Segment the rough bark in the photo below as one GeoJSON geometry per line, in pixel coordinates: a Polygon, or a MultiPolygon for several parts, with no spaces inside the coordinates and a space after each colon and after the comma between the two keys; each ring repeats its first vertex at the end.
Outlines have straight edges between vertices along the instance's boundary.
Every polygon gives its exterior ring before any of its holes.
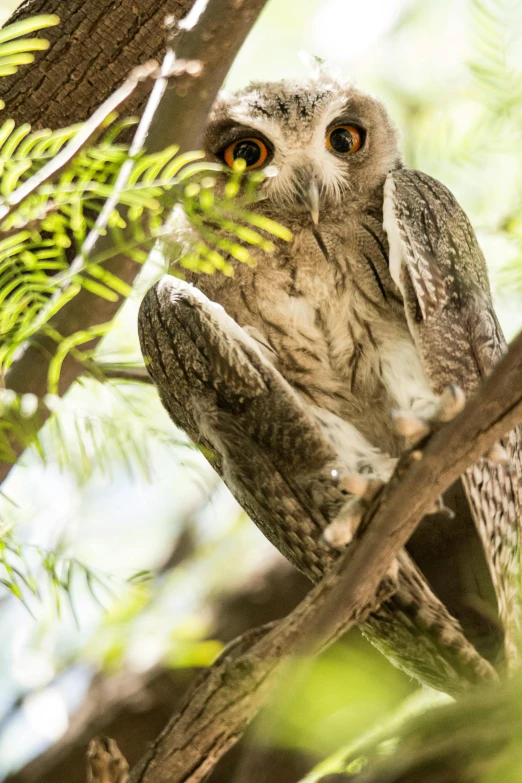
{"type": "MultiPolygon", "coordinates": [[[[119,0],[27,0],[15,11],[9,23],[39,14],[57,14],[61,20],[60,25],[45,30],[45,37],[50,43],[49,50],[37,53],[34,64],[0,80],[0,96],[6,103],[6,113],[18,123],[28,122],[35,128],[50,128],[55,129],[86,120],[93,112],[123,81],[134,67],[151,59],[161,60],[165,49],[165,33],[164,20],[169,14],[180,20],[192,8],[193,0],[119,0]]],[[[132,97],[126,109],[128,113],[139,113],[146,98],[146,90],[132,97]]]]}

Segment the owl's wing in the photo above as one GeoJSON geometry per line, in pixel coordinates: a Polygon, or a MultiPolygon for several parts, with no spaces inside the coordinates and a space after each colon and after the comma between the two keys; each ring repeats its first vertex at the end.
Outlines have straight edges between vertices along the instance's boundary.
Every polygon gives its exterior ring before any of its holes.
{"type": "MultiPolygon", "coordinates": [[[[384,225],[390,245],[390,273],[402,293],[408,324],[435,392],[440,393],[450,383],[457,384],[470,395],[490,372],[505,350],[506,344],[492,304],[485,260],[469,220],[449,190],[436,180],[421,172],[401,168],[388,176],[384,191],[384,225]]],[[[513,470],[484,458],[467,470],[463,480],[474,519],[486,553],[504,627],[507,658],[513,664],[517,658],[515,639],[520,629],[519,564],[520,514],[522,507],[522,469],[520,432],[515,430],[502,440],[513,464],[513,470]]]]}
{"type": "MultiPolygon", "coordinates": [[[[319,497],[326,492],[331,500],[346,500],[332,478],[331,464],[335,454],[303,402],[251,338],[226,312],[194,287],[172,277],[165,277],[144,296],[138,321],[141,346],[149,372],[173,421],[205,448],[206,455],[244,509],[281,553],[314,582],[321,580],[332,567],[339,553],[325,543],[322,534],[329,520],[319,497]],[[308,476],[304,485],[299,476],[308,476]]],[[[361,631],[395,664],[424,683],[455,695],[471,684],[493,679],[495,673],[464,635],[461,627],[433,592],[405,551],[399,557],[398,590],[361,624],[361,631]]]]}

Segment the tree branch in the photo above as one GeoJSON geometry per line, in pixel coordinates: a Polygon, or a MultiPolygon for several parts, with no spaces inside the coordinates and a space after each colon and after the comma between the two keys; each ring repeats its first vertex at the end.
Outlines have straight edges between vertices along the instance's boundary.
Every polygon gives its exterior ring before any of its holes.
{"type": "Polygon", "coordinates": [[[97,364],[95,373],[96,377],[100,374],[103,378],[117,381],[119,380],[139,383],[152,384],[152,380],[144,367],[121,364],[97,364]]]}
{"type": "Polygon", "coordinates": [[[284,661],[306,644],[306,650],[316,652],[363,618],[391,589],[384,577],[422,517],[429,511],[437,497],[455,481],[469,465],[476,461],[503,435],[522,421],[522,339],[520,335],[484,385],[469,402],[463,412],[428,443],[420,459],[411,454],[405,455],[391,481],[375,500],[347,551],[323,580],[290,615],[273,627],[241,638],[212,666],[189,692],[182,710],[173,718],[131,775],[130,783],[198,783],[210,772],[220,758],[239,738],[267,697],[284,661]]]}
{"type": "MultiPolygon", "coordinates": [[[[154,153],[175,142],[179,145],[181,152],[196,148],[200,141],[211,105],[240,47],[267,0],[211,0],[194,28],[184,31],[176,45],[177,60],[199,60],[201,71],[193,75],[181,72],[167,80],[168,85],[146,131],[144,145],[147,153],[154,153]]],[[[49,365],[57,349],[56,343],[44,334],[36,334],[30,344],[9,369],[5,378],[5,386],[19,394],[30,392],[41,398],[46,394],[49,365]]],[[[63,337],[112,320],[124,300],[109,302],[82,289],[74,299],[63,307],[49,323],[63,337]]],[[[119,253],[105,264],[106,269],[128,284],[132,283],[141,266],[119,253]]],[[[83,370],[83,366],[69,354],[62,366],[58,393],[63,394],[83,370]]],[[[109,236],[101,236],[96,243],[96,251],[103,250],[111,240],[109,236]]],[[[0,462],[0,483],[8,474],[12,464],[0,462]]],[[[85,345],[86,350],[92,350],[98,341],[98,337],[85,345]]],[[[12,444],[17,455],[22,453],[24,445],[12,444]]],[[[48,413],[43,407],[39,423],[43,424],[48,413]]]]}

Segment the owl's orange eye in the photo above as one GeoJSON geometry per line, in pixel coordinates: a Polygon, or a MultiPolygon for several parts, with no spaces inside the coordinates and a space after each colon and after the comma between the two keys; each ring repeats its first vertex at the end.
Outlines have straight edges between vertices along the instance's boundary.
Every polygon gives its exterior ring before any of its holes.
{"type": "Polygon", "coordinates": [[[350,125],[341,125],[333,128],[329,131],[326,137],[326,147],[337,154],[351,154],[359,150],[362,144],[362,136],[361,132],[357,127],[350,125]]]}
{"type": "Polygon", "coordinates": [[[268,156],[268,149],[264,142],[259,139],[253,138],[244,138],[230,144],[224,151],[224,160],[228,166],[233,167],[235,160],[242,159],[245,161],[247,170],[259,168],[266,160],[268,156]]]}

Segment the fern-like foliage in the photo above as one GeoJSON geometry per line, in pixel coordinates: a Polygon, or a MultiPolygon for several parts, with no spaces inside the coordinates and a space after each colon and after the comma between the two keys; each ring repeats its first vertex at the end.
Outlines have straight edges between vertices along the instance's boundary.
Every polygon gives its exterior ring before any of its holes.
{"type": "MultiPolygon", "coordinates": [[[[220,201],[214,199],[212,169],[222,171],[221,165],[198,162],[199,153],[178,155],[175,144],[158,154],[136,156],[126,187],[119,192],[119,204],[107,222],[113,244],[109,251],[84,255],[82,248],[88,233],[113,190],[122,166],[128,159],[128,147],[117,142],[122,129],[130,123],[112,124],[98,144],[80,152],[60,174],[56,182],[45,182],[13,209],[9,204],[17,202],[17,194],[74,136],[79,127],[67,128],[57,132],[43,131],[32,133],[28,125],[16,127],[8,120],[0,130],[0,193],[4,201],[6,216],[0,226],[0,365],[7,368],[17,347],[45,325],[56,312],[83,288],[112,302],[129,293],[128,286],[102,267],[116,253],[123,253],[141,263],[157,239],[170,233],[168,219],[175,205],[181,205],[189,221],[202,237],[181,259],[181,265],[208,273],[219,271],[230,273],[227,255],[249,264],[251,258],[247,245],[255,245],[270,253],[273,249],[273,243],[256,228],[289,239],[289,232],[273,222],[240,209],[235,203],[242,175],[240,170],[230,180],[220,201]],[[76,263],[69,263],[71,244],[76,254],[76,263]]],[[[255,179],[244,192],[248,199],[255,187],[255,179]]]]}
{"type": "MultiPolygon", "coordinates": [[[[47,39],[33,38],[25,38],[32,33],[59,24],[59,17],[55,15],[40,15],[5,26],[0,31],[0,77],[15,74],[20,66],[30,64],[34,61],[34,52],[47,49],[49,45],[47,39]]],[[[4,108],[4,102],[0,100],[0,108],[4,108]]]]}
{"type": "Polygon", "coordinates": [[[22,602],[31,615],[35,615],[38,605],[44,602],[53,606],[57,616],[61,617],[66,606],[79,628],[80,622],[75,607],[73,592],[81,583],[94,602],[104,608],[107,598],[114,596],[115,590],[122,587],[125,582],[130,585],[138,585],[151,578],[151,574],[147,570],[134,573],[126,580],[116,580],[110,575],[92,568],[76,558],[67,556],[61,545],[52,550],[18,541],[12,529],[0,535],[0,583],[8,593],[22,602]]]}
{"type": "MultiPolygon", "coordinates": [[[[114,303],[129,295],[132,289],[107,268],[106,262],[119,253],[143,263],[156,240],[172,235],[172,216],[175,208],[182,210],[199,239],[179,252],[179,266],[206,273],[232,274],[231,259],[252,264],[251,246],[269,253],[275,249],[271,236],[289,240],[290,232],[273,222],[247,211],[261,180],[260,175],[246,176],[240,161],[232,174],[225,166],[201,161],[201,153],[179,154],[175,144],[156,154],[134,153],[121,134],[136,124],[135,118],[120,120],[112,109],[119,104],[120,89],[88,122],[57,130],[32,130],[28,124],[17,125],[9,118],[0,125],[0,381],[20,348],[38,333],[56,341],[57,349],[49,367],[48,388],[50,393],[42,400],[31,394],[18,395],[0,388],[0,460],[14,463],[20,451],[33,444],[45,462],[50,442],[55,464],[66,466],[76,465],[83,479],[88,478],[95,466],[109,472],[113,461],[147,469],[147,451],[142,445],[149,439],[172,446],[176,436],[147,426],[146,437],[135,439],[138,416],[129,411],[128,422],[91,412],[75,412],[72,423],[59,414],[53,416],[42,440],[37,436],[43,420],[56,411],[56,396],[62,363],[69,352],[93,372],[92,352],[84,349],[85,344],[108,333],[113,324],[96,325],[64,338],[53,325],[53,316],[83,290],[114,303]],[[215,196],[216,174],[221,177],[220,197],[215,196]],[[108,236],[102,244],[91,240],[96,234],[108,236]]],[[[11,25],[0,31],[0,77],[33,60],[34,52],[45,48],[46,41],[23,36],[59,21],[50,15],[11,25]]],[[[36,582],[23,562],[23,551],[11,533],[0,535],[0,565],[5,571],[0,580],[10,592],[23,600],[37,595],[36,582]]],[[[78,563],[51,554],[39,559],[59,602],[60,590],[69,596],[73,575],[82,570],[78,563]]],[[[84,568],[85,580],[93,579],[84,568]]]]}
{"type": "Polygon", "coordinates": [[[520,57],[520,33],[512,23],[520,16],[520,2],[516,0],[471,0],[471,12],[474,25],[474,37],[475,57],[470,66],[483,90],[484,96],[496,111],[508,111],[514,108],[520,108],[522,101],[522,61],[520,57]]]}

